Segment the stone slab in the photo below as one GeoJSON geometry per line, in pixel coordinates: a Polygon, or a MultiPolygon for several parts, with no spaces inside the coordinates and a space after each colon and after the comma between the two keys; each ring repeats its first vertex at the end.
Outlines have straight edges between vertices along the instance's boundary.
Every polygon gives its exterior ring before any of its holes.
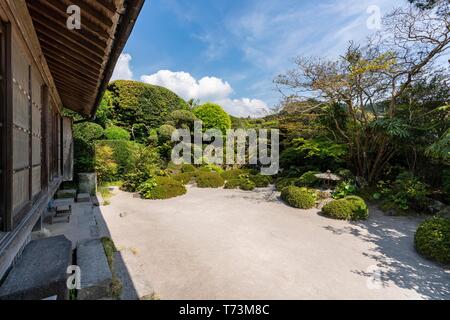
{"type": "Polygon", "coordinates": [[[103,245],[100,239],[93,239],[80,242],[77,247],[77,263],[81,270],[81,290],[78,291],[78,300],[94,300],[110,297],[110,287],[112,279],[112,275],[104,250],[103,245]]]}
{"type": "Polygon", "coordinates": [[[25,248],[23,253],[14,267],[10,272],[0,289],[0,300],[37,300],[44,299],[50,296],[57,295],[59,300],[63,300],[68,299],[67,276],[67,267],[72,264],[72,248],[71,243],[65,236],[58,236],[49,238],[36,240],[29,243],[25,248]]]}

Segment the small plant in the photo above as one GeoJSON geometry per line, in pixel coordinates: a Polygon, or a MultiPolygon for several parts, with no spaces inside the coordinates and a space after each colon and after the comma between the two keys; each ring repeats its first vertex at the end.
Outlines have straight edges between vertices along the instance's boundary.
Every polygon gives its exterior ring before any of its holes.
{"type": "Polygon", "coordinates": [[[224,188],[227,189],[235,189],[239,188],[239,187],[241,183],[240,179],[236,178],[235,179],[231,179],[226,181],[224,188]]]}
{"type": "Polygon", "coordinates": [[[353,181],[346,181],[339,183],[332,194],[333,199],[338,199],[346,197],[346,196],[355,194],[357,190],[357,188],[353,181]]]}
{"type": "Polygon", "coordinates": [[[220,188],[220,187],[224,186],[224,179],[219,174],[212,172],[199,172],[197,175],[196,182],[197,180],[197,186],[200,188],[220,188]]]}
{"type": "Polygon", "coordinates": [[[281,177],[276,180],[275,187],[277,191],[281,191],[286,187],[290,186],[294,186],[298,178],[288,177],[281,177]]]}
{"type": "Polygon", "coordinates": [[[189,184],[195,177],[195,172],[180,172],[182,173],[178,173],[171,175],[171,176],[174,180],[179,181],[185,185],[189,184]]]}
{"type": "Polygon", "coordinates": [[[418,252],[425,257],[439,262],[445,264],[450,264],[450,219],[438,217],[434,217],[427,220],[420,225],[417,230],[415,236],[415,247],[418,252]]]}
{"type": "Polygon", "coordinates": [[[304,188],[297,187],[293,186],[288,186],[283,189],[281,193],[281,198],[288,204],[293,207],[301,209],[310,209],[314,207],[317,199],[317,196],[315,191],[304,188]]]}
{"type": "Polygon", "coordinates": [[[344,198],[332,201],[326,204],[322,209],[322,213],[326,216],[337,219],[344,220],[364,220],[368,218],[368,208],[365,202],[362,198],[355,196],[349,196],[344,198]]]}
{"type": "Polygon", "coordinates": [[[254,190],[256,186],[254,182],[250,179],[248,175],[241,175],[239,179],[239,185],[240,189],[247,191],[249,191],[254,190]]]}

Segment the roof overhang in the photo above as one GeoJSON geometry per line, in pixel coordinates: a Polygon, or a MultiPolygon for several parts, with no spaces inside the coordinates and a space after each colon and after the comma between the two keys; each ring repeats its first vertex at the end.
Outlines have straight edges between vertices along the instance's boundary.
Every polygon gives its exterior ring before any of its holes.
{"type": "Polygon", "coordinates": [[[118,59],[134,26],[145,0],[26,0],[29,12],[44,56],[64,107],[77,112],[87,117],[93,117],[113,72],[118,59]],[[71,4],[80,7],[81,19],[81,28],[72,30],[66,27],[69,16],[67,9],[71,4]]]}

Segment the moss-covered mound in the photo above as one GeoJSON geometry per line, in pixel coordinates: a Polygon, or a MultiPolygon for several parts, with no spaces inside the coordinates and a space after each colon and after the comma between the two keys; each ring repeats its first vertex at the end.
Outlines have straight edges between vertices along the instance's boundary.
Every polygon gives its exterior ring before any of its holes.
{"type": "Polygon", "coordinates": [[[325,205],[322,209],[322,213],[326,216],[336,219],[345,220],[364,220],[368,218],[368,208],[365,202],[362,198],[355,196],[349,196],[344,198],[332,201],[325,205]]]}
{"type": "Polygon", "coordinates": [[[310,209],[314,207],[317,199],[315,192],[306,188],[301,188],[293,186],[288,186],[283,189],[281,193],[281,198],[288,204],[293,207],[301,209],[310,209]]]}
{"type": "Polygon", "coordinates": [[[223,186],[224,186],[224,179],[218,173],[212,172],[198,172],[196,179],[198,188],[219,188],[223,186]]]}
{"type": "Polygon", "coordinates": [[[139,187],[139,191],[142,197],[146,199],[152,199],[154,200],[159,199],[167,199],[179,196],[186,194],[187,191],[184,185],[179,181],[177,181],[170,177],[157,177],[148,180],[139,187]]]}
{"type": "Polygon", "coordinates": [[[423,222],[418,228],[415,235],[415,247],[418,252],[425,257],[439,262],[441,263],[450,265],[450,219],[438,217],[434,217],[423,222]]]}

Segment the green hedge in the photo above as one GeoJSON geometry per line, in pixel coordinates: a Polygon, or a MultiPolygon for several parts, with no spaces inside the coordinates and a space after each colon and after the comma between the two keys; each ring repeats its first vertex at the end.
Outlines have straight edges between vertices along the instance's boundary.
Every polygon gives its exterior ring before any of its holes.
{"type": "Polygon", "coordinates": [[[438,217],[434,217],[427,220],[419,226],[415,234],[415,247],[418,252],[425,257],[439,262],[445,264],[450,265],[450,219],[438,217]]]}
{"type": "Polygon", "coordinates": [[[218,188],[223,186],[224,184],[224,180],[219,174],[211,172],[199,172],[196,177],[197,185],[200,188],[218,188]]]}
{"type": "Polygon", "coordinates": [[[306,188],[302,188],[294,186],[288,186],[283,189],[281,193],[281,198],[288,204],[293,207],[303,209],[310,209],[314,207],[317,199],[315,192],[306,188]]]}
{"type": "Polygon", "coordinates": [[[326,216],[337,219],[344,220],[364,220],[368,218],[368,208],[365,202],[362,198],[355,196],[349,196],[344,198],[332,201],[326,204],[322,209],[322,213],[326,216]]]}

